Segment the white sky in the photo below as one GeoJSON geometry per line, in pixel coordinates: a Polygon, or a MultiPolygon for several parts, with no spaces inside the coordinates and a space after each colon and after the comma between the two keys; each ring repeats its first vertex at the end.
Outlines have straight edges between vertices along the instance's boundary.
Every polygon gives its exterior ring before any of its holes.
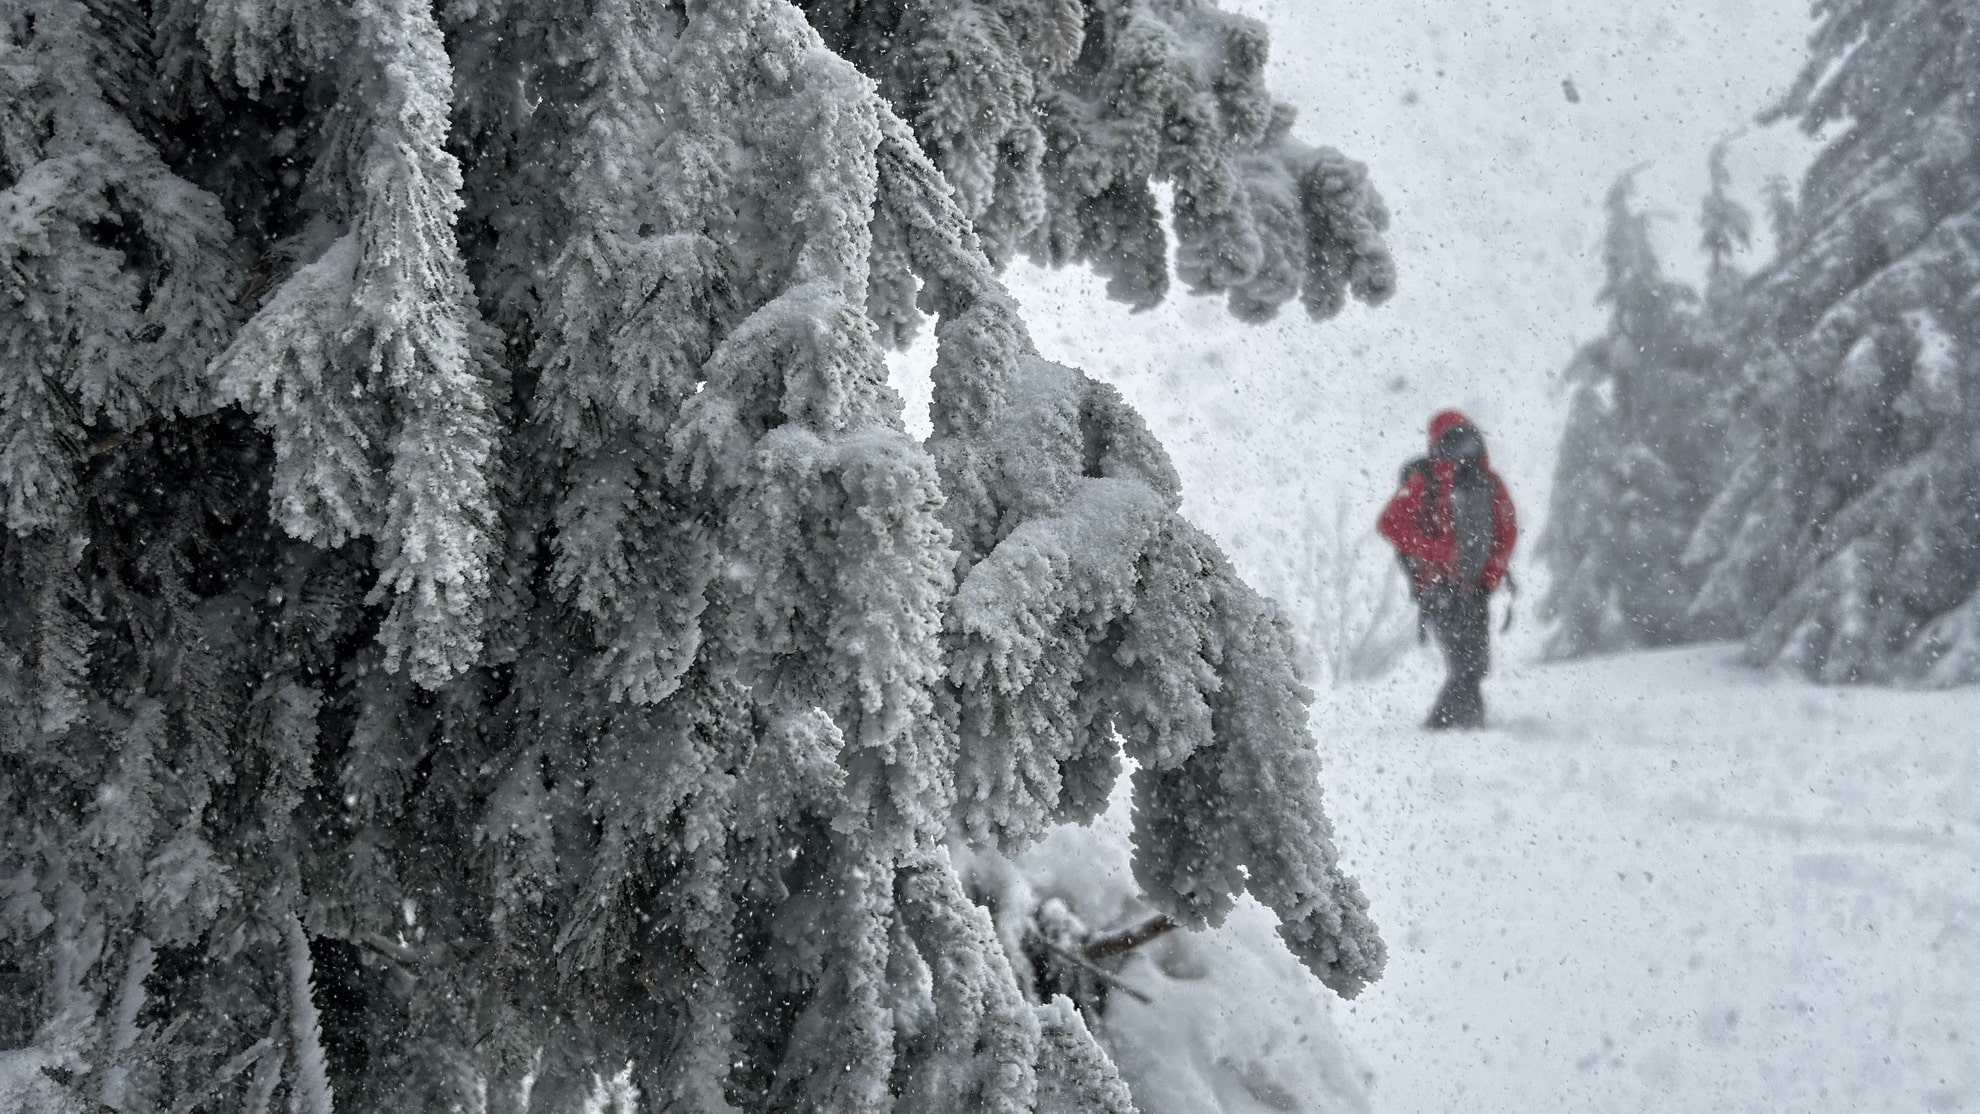
{"type": "Polygon", "coordinates": [[[1364,161],[1391,209],[1401,289],[1383,308],[1352,307],[1335,322],[1311,323],[1295,308],[1263,327],[1237,324],[1216,305],[1178,293],[1160,309],[1137,316],[1106,300],[1091,275],[1021,271],[1011,276],[1042,352],[1120,385],[1167,441],[1186,480],[1192,515],[1221,538],[1256,584],[1279,595],[1297,590],[1285,565],[1306,515],[1344,502],[1351,517],[1372,519],[1404,458],[1420,452],[1424,418],[1445,404],[1465,407],[1481,422],[1529,524],[1537,525],[1545,502],[1561,411],[1556,375],[1578,342],[1600,331],[1603,314],[1591,303],[1599,282],[1603,194],[1620,171],[1644,161],[1638,197],[1670,215],[1659,227],[1667,262],[1679,274],[1695,271],[1696,211],[1711,143],[1737,133],[1730,156],[1736,191],[1754,203],[1757,230],[1765,237],[1757,193],[1769,172],[1798,172],[1809,145],[1790,128],[1757,129],[1752,119],[1795,75],[1809,26],[1804,0],[1674,0],[1668,3],[1405,0],[1225,0],[1228,6],[1266,20],[1273,34],[1272,85],[1301,111],[1300,135],[1364,161]],[[1562,80],[1575,83],[1580,103],[1568,102],[1562,80]]]}

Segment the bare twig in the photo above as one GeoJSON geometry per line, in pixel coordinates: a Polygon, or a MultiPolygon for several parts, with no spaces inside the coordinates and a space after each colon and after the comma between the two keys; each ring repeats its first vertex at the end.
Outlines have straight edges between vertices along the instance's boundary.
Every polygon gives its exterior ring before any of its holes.
{"type": "Polygon", "coordinates": [[[1178,924],[1166,914],[1158,914],[1137,925],[1089,940],[1083,948],[1083,957],[1090,961],[1096,961],[1128,953],[1178,928],[1178,924]]]}
{"type": "Polygon", "coordinates": [[[409,968],[416,963],[416,954],[412,948],[377,934],[368,934],[362,937],[354,938],[353,942],[399,968],[409,968]]]}
{"type": "Polygon", "coordinates": [[[115,433],[86,447],[85,452],[86,459],[93,459],[117,449],[128,438],[130,430],[115,433]]]}
{"type": "Polygon", "coordinates": [[[1097,966],[1081,955],[1062,948],[1042,936],[1038,939],[1046,949],[1056,956],[1145,1004],[1153,1004],[1153,999],[1143,991],[1115,975],[1097,966]]]}

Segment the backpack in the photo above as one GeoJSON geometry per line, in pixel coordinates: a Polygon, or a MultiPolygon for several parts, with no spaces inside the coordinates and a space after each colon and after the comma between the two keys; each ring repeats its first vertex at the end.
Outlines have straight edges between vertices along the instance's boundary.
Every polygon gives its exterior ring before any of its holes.
{"type": "MultiPolygon", "coordinates": [[[[1414,475],[1422,474],[1424,481],[1424,497],[1419,503],[1416,513],[1416,526],[1419,533],[1428,536],[1435,528],[1439,498],[1445,498],[1432,457],[1419,457],[1406,464],[1400,472],[1399,485],[1407,487],[1414,475]]],[[[1461,487],[1490,486],[1491,480],[1484,468],[1474,461],[1457,461],[1454,474],[1456,485],[1461,487]]]]}
{"type": "MultiPolygon", "coordinates": [[[[1416,526],[1419,533],[1427,536],[1435,529],[1439,498],[1446,498],[1431,456],[1417,458],[1404,465],[1399,475],[1399,484],[1406,488],[1414,476],[1421,474],[1424,482],[1424,494],[1416,510],[1416,526]]],[[[1492,485],[1492,479],[1483,466],[1473,460],[1455,461],[1454,480],[1457,486],[1492,485]]],[[[1398,554],[1412,598],[1420,604],[1424,601],[1416,584],[1415,565],[1411,558],[1398,554]]],[[[1509,599],[1518,595],[1517,584],[1508,571],[1504,583],[1509,599]]],[[[1509,603],[1501,631],[1509,630],[1513,622],[1512,608],[1509,603]]],[[[1419,642],[1428,637],[1419,617],[1419,642]]]]}

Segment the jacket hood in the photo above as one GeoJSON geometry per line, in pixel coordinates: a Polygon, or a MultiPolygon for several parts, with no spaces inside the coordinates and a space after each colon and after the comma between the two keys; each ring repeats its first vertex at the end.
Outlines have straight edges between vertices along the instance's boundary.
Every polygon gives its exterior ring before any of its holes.
{"type": "Polygon", "coordinates": [[[1451,430],[1465,425],[1476,430],[1476,424],[1460,411],[1453,409],[1449,409],[1438,412],[1430,418],[1428,430],[1428,444],[1433,451],[1438,441],[1451,430]]]}

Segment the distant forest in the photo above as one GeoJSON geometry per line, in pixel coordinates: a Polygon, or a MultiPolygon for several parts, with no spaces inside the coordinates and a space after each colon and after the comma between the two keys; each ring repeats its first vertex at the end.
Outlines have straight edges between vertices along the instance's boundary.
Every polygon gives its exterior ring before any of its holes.
{"type": "Polygon", "coordinates": [[[1699,218],[1707,269],[1703,291],[1666,277],[1651,247],[1647,222],[1625,173],[1610,193],[1602,302],[1611,312],[1605,332],[1579,349],[1566,371],[1572,398],[1542,555],[1554,575],[1542,612],[1554,620],[1550,649],[1560,656],[1724,638],[1744,639],[1750,660],[1827,681],[1955,685],[1980,681],[1980,212],[1980,38],[1971,6],[1932,0],[1858,0],[1824,6],[1803,72],[1762,123],[1791,120],[1826,143],[1798,186],[1776,177],[1763,190],[1774,254],[1749,274],[1734,263],[1754,233],[1755,214],[1734,199],[1721,147],[1699,218]]]}

